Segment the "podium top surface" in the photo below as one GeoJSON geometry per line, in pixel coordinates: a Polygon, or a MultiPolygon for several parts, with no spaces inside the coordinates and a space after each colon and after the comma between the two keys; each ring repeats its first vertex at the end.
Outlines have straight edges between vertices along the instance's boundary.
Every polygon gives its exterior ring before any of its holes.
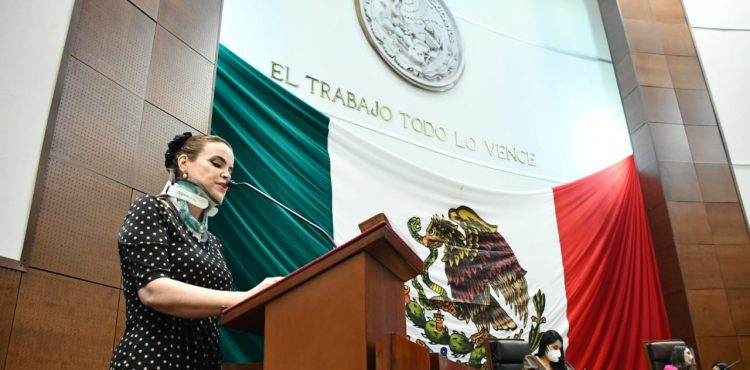
{"type": "Polygon", "coordinates": [[[220,320],[221,325],[231,329],[249,332],[262,335],[264,328],[265,305],[289,291],[351,257],[363,252],[368,253],[400,279],[405,282],[423,271],[423,262],[410,248],[407,244],[391,227],[387,222],[383,221],[375,224],[351,240],[303,266],[276,283],[253,296],[223,311],[220,320]]]}

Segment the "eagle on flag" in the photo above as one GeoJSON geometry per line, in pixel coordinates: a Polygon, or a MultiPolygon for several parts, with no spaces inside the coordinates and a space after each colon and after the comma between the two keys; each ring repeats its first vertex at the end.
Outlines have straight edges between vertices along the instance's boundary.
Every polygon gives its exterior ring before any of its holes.
{"type": "Polygon", "coordinates": [[[520,265],[513,251],[505,239],[497,230],[497,225],[490,224],[484,220],[473,210],[465,205],[449,209],[447,220],[444,216],[434,215],[426,229],[426,233],[421,239],[421,243],[428,248],[444,247],[442,260],[444,265],[456,318],[473,322],[479,331],[471,337],[473,342],[480,343],[493,336],[489,333],[490,327],[495,330],[514,330],[519,326],[490,293],[502,295],[506,303],[513,309],[516,316],[522,320],[525,327],[529,315],[528,310],[529,294],[525,277],[526,271],[520,265]]]}

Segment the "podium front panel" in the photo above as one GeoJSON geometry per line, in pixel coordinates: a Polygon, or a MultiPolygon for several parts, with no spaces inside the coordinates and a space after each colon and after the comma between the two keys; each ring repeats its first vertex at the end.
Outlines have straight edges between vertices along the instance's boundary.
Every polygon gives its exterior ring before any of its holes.
{"type": "Polygon", "coordinates": [[[403,282],[388,269],[367,253],[360,253],[352,257],[288,292],[266,306],[264,370],[306,369],[311,370],[363,370],[375,368],[375,343],[381,337],[389,333],[405,334],[405,319],[403,311],[403,282]]]}

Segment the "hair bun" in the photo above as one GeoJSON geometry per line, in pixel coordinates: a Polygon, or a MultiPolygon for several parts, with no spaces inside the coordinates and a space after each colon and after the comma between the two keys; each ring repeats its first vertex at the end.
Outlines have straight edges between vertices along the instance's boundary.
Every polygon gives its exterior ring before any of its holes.
{"type": "Polygon", "coordinates": [[[164,155],[165,159],[165,168],[172,168],[176,155],[182,147],[187,140],[192,136],[192,132],[186,132],[182,134],[174,136],[174,137],[168,144],[168,148],[164,155]]]}

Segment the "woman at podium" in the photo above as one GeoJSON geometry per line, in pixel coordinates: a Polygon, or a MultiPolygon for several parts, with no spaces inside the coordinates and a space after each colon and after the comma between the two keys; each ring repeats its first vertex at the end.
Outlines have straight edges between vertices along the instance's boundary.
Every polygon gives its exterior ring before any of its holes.
{"type": "Polygon", "coordinates": [[[133,202],[118,236],[118,245],[126,304],[126,330],[111,359],[110,369],[152,368],[221,369],[218,339],[218,316],[223,308],[236,304],[275,282],[278,278],[268,278],[249,291],[230,291],[232,278],[224,259],[221,244],[208,230],[208,218],[216,214],[225,196],[234,163],[232,147],[221,137],[186,133],[176,136],[169,144],[165,156],[165,165],[170,178],[159,196],[143,195],[133,202]]]}

